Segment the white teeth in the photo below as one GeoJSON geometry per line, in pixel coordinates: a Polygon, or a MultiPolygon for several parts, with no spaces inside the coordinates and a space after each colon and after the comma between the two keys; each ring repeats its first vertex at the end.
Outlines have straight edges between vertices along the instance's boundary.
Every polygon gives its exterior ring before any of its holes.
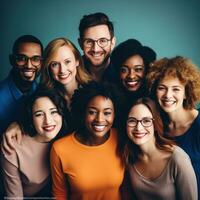
{"type": "Polygon", "coordinates": [[[93,125],[93,128],[97,131],[103,131],[105,127],[105,125],[93,125]]]}
{"type": "Polygon", "coordinates": [[[33,71],[24,71],[23,74],[24,72],[24,76],[28,77],[32,77],[34,73],[33,71]]]}
{"type": "Polygon", "coordinates": [[[50,131],[54,130],[55,126],[51,125],[53,126],[48,126],[42,128],[46,131],[50,131]]]}
{"type": "Polygon", "coordinates": [[[134,137],[137,138],[141,138],[145,136],[147,134],[145,133],[134,133],[134,137]]]}
{"type": "Polygon", "coordinates": [[[137,85],[138,81],[128,81],[127,83],[126,81],[127,85],[133,86],[137,85]]]}
{"type": "Polygon", "coordinates": [[[175,102],[176,101],[168,100],[162,100],[163,104],[167,106],[170,106],[174,104],[175,102]]]}
{"type": "Polygon", "coordinates": [[[59,75],[59,78],[62,79],[68,78],[69,74],[65,74],[63,75],[59,75]]]}

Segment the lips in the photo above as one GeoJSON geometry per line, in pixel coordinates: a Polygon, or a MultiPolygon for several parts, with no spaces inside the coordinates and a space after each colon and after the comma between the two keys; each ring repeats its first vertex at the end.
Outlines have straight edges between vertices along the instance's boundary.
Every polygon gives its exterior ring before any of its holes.
{"type": "Polygon", "coordinates": [[[28,70],[30,69],[25,69],[21,71],[23,72],[21,73],[23,73],[25,77],[31,77],[35,74],[35,70],[32,69],[28,70]]]}
{"type": "Polygon", "coordinates": [[[67,73],[69,74],[64,74],[58,75],[59,79],[63,80],[67,79],[70,75],[72,73],[67,73]]]}
{"type": "Polygon", "coordinates": [[[43,129],[45,131],[50,132],[54,130],[56,126],[55,125],[52,125],[48,126],[44,126],[43,129]]]}
{"type": "Polygon", "coordinates": [[[95,131],[100,132],[104,131],[106,127],[106,125],[101,125],[93,124],[92,127],[95,131]]]}
{"type": "Polygon", "coordinates": [[[176,101],[173,100],[163,99],[161,101],[164,106],[169,107],[173,105],[176,101]]]}
{"type": "Polygon", "coordinates": [[[147,133],[133,133],[134,138],[139,139],[143,138],[147,133]]]}

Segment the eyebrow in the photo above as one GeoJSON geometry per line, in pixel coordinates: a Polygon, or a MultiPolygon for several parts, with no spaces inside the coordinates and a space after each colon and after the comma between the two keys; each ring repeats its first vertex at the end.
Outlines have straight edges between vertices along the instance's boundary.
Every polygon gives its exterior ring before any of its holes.
{"type": "MultiPolygon", "coordinates": [[[[45,112],[42,110],[37,110],[34,112],[32,113],[35,114],[39,112],[45,112]]],[[[53,110],[57,110],[57,108],[55,107],[53,108],[48,109],[51,111],[53,110]]]]}
{"type": "MultiPolygon", "coordinates": [[[[130,68],[139,67],[143,67],[145,66],[141,64],[141,66],[139,63],[138,65],[134,65],[134,66],[130,68]]],[[[122,67],[130,67],[127,65],[123,64],[122,67]]]]}
{"type": "MultiPolygon", "coordinates": [[[[88,107],[88,109],[93,109],[98,110],[96,109],[98,108],[94,107],[90,106],[92,107],[88,107]]],[[[102,110],[114,110],[111,108],[105,108],[102,110]]]]}

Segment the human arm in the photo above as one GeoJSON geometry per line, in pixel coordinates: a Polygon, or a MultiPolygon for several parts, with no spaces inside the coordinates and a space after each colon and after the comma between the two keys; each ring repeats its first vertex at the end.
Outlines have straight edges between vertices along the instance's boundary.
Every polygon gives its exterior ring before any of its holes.
{"type": "Polygon", "coordinates": [[[22,137],[23,133],[22,135],[22,130],[20,126],[17,122],[14,122],[10,124],[6,131],[3,135],[3,139],[1,145],[4,150],[9,154],[12,154],[15,149],[15,147],[14,142],[21,143],[22,137]]]}
{"type": "Polygon", "coordinates": [[[52,179],[52,187],[53,195],[56,199],[57,200],[67,200],[67,189],[66,178],[62,169],[62,166],[61,161],[54,147],[55,146],[52,146],[50,156],[51,171],[52,179]]]}
{"type": "Polygon", "coordinates": [[[17,161],[17,156],[15,151],[13,151],[13,153],[9,155],[6,152],[2,151],[1,158],[1,164],[3,176],[4,183],[6,194],[6,196],[9,198],[14,198],[18,197],[19,200],[23,200],[23,189],[19,171],[17,161]]]}
{"type": "Polygon", "coordinates": [[[177,156],[175,168],[175,180],[176,192],[178,196],[178,199],[185,200],[197,200],[198,193],[197,186],[197,182],[196,178],[195,173],[188,155],[187,155],[181,148],[182,152],[181,154],[177,156]]]}

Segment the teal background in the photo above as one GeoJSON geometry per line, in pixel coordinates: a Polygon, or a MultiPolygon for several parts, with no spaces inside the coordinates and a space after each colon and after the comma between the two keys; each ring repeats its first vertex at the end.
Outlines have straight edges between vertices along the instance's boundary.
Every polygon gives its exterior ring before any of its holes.
{"type": "Polygon", "coordinates": [[[13,43],[18,36],[25,34],[32,34],[40,38],[45,47],[49,41],[57,37],[66,37],[71,40],[77,45],[78,31],[79,22],[83,15],[98,12],[105,12],[114,23],[115,29],[115,34],[117,38],[117,44],[129,38],[136,38],[145,45],[152,47],[157,53],[159,58],[166,56],[170,57],[178,55],[182,55],[192,59],[200,67],[200,0],[101,0],[97,1],[91,0],[0,0],[0,22],[1,26],[0,31],[0,80],[4,79],[7,75],[11,67],[8,60],[8,56],[11,51],[13,43]]]}

